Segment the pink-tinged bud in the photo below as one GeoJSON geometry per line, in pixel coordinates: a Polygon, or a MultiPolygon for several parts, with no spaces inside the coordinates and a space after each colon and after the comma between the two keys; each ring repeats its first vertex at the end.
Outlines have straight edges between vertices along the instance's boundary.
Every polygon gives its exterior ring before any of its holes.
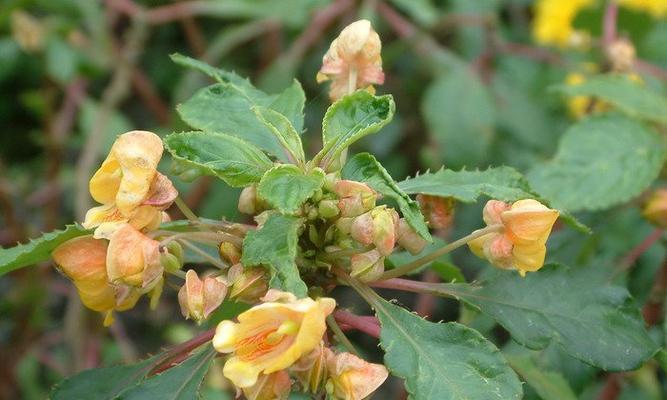
{"type": "MultiPolygon", "coordinates": [[[[625,72],[631,72],[634,68],[636,57],[636,52],[635,48],[630,40],[624,38],[620,38],[615,40],[607,46],[605,48],[606,55],[612,66],[613,71],[622,73],[625,72]]],[[[663,4],[663,9],[667,10],[667,8],[663,4]]]]}
{"type": "Polygon", "coordinates": [[[420,208],[431,228],[439,230],[447,229],[453,224],[454,210],[455,199],[449,198],[434,196],[419,194],[416,198],[420,206],[420,208]]]}
{"type": "Polygon", "coordinates": [[[314,394],[320,392],[324,384],[327,377],[326,372],[326,361],[331,351],[322,341],[320,345],[308,354],[302,357],[292,366],[291,371],[305,392],[309,392],[314,394]]]}
{"type": "Polygon", "coordinates": [[[253,400],[288,400],[291,389],[291,381],[289,375],[286,370],[282,370],[269,374],[263,374],[259,376],[256,384],[250,387],[242,388],[243,393],[246,399],[253,400]]]}
{"type": "Polygon", "coordinates": [[[228,242],[222,242],[219,247],[219,257],[230,265],[234,265],[239,263],[241,258],[241,254],[240,250],[237,246],[232,243],[228,242]]]}
{"type": "Polygon", "coordinates": [[[392,253],[396,242],[398,231],[398,225],[399,217],[397,213],[394,209],[383,206],[379,206],[372,210],[371,213],[373,220],[373,224],[374,228],[373,233],[373,242],[376,248],[382,255],[387,256],[392,253]]]}
{"type": "Polygon", "coordinates": [[[268,282],[265,270],[261,267],[245,268],[240,263],[233,266],[229,269],[227,279],[231,287],[230,298],[234,298],[247,303],[255,303],[260,298],[265,295],[268,289],[268,282]]]}
{"type": "Polygon", "coordinates": [[[420,253],[429,242],[423,238],[409,225],[405,219],[399,219],[398,238],[397,243],[413,255],[416,255],[420,253]]]}
{"type": "Polygon", "coordinates": [[[202,281],[194,270],[189,270],[186,274],[185,284],[180,289],[178,295],[179,302],[183,316],[187,319],[192,319],[199,323],[208,317],[214,310],[218,308],[223,301],[227,292],[227,286],[221,277],[206,277],[202,281]]]}
{"type": "Polygon", "coordinates": [[[487,260],[496,266],[505,269],[511,268],[514,262],[512,256],[513,244],[504,234],[491,234],[484,247],[484,255],[487,260]]]}
{"type": "Polygon", "coordinates": [[[258,212],[257,205],[257,191],[256,186],[252,185],[244,188],[241,193],[239,198],[238,207],[239,212],[249,215],[254,215],[258,212]]]}
{"type": "Polygon", "coordinates": [[[502,224],[501,215],[504,211],[506,211],[510,208],[510,204],[501,201],[495,200],[489,200],[486,204],[483,210],[483,219],[487,225],[491,226],[492,225],[502,224]]]}
{"type": "Polygon", "coordinates": [[[350,234],[352,238],[363,245],[367,246],[373,243],[374,239],[375,225],[373,217],[370,212],[367,212],[355,218],[351,226],[350,234]]]}
{"type": "Polygon", "coordinates": [[[377,199],[377,193],[368,186],[360,182],[345,180],[338,180],[334,186],[334,192],[338,195],[339,199],[338,205],[342,217],[352,217],[357,216],[373,208],[377,199]]]}
{"type": "Polygon", "coordinates": [[[376,250],[372,250],[367,252],[354,255],[350,258],[351,268],[351,276],[365,282],[371,282],[377,280],[384,272],[384,257],[376,250]]]}
{"type": "Polygon", "coordinates": [[[124,224],[111,235],[107,255],[107,271],[110,282],[143,288],[147,291],[152,288],[157,281],[162,275],[163,269],[160,263],[159,242],[149,238],[129,224],[124,224]]]}
{"type": "Polygon", "coordinates": [[[657,226],[663,228],[667,228],[667,189],[658,189],[650,196],[643,209],[642,214],[648,221],[657,226]]]}
{"type": "Polygon", "coordinates": [[[361,400],[372,394],[388,377],[388,371],[383,365],[370,363],[348,352],[335,355],[332,352],[327,359],[327,367],[329,379],[326,385],[327,391],[331,396],[337,399],[352,400],[361,400]]]}

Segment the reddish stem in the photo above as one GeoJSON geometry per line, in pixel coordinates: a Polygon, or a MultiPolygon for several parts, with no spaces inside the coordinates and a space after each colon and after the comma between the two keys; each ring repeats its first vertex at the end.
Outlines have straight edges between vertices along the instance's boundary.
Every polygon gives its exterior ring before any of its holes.
{"type": "Polygon", "coordinates": [[[345,310],[339,309],[332,314],[337,322],[348,326],[358,330],[379,339],[381,330],[380,324],[377,318],[372,316],[359,316],[345,310]]]}
{"type": "Polygon", "coordinates": [[[183,361],[191,351],[212,340],[215,333],[215,329],[210,329],[187,341],[173,347],[165,353],[165,355],[156,365],[148,375],[153,375],[161,372],[183,361]]]}
{"type": "Polygon", "coordinates": [[[608,5],[607,5],[603,19],[603,46],[606,47],[615,41],[617,36],[617,27],[618,5],[615,1],[608,1],[608,5]]]}
{"type": "Polygon", "coordinates": [[[643,241],[636,246],[621,260],[620,265],[619,272],[627,269],[634,265],[639,258],[643,254],[654,244],[663,236],[664,229],[660,228],[657,228],[649,234],[643,241]]]}
{"type": "MultiPolygon", "coordinates": [[[[426,293],[420,293],[417,297],[415,305],[415,312],[425,318],[429,317],[432,314],[436,304],[436,297],[430,294],[426,293]]],[[[428,283],[439,283],[439,276],[435,271],[431,270],[427,270],[423,276],[423,282],[428,283]]]]}

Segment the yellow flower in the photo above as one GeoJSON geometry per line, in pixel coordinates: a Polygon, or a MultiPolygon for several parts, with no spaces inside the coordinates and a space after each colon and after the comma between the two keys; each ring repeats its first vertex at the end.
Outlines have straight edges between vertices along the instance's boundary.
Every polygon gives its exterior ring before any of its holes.
{"type": "Polygon", "coordinates": [[[73,282],[84,305],[93,310],[107,314],[103,325],[108,326],[113,322],[112,311],[122,311],[133,308],[140,296],[139,292],[131,289],[115,287],[109,283],[106,268],[107,240],[95,239],[91,236],[84,236],[67,241],[56,248],[52,254],[55,263],[58,269],[73,282]]]}
{"type": "Polygon", "coordinates": [[[385,381],[388,376],[388,371],[383,365],[370,363],[350,353],[340,353],[336,355],[328,349],[327,363],[327,367],[329,379],[326,384],[327,392],[336,399],[349,400],[362,400],[372,393],[385,381]]]}
{"type": "Polygon", "coordinates": [[[247,400],[287,400],[291,390],[291,381],[289,375],[284,369],[273,373],[261,376],[253,386],[242,389],[244,395],[247,400]]]}
{"type": "Polygon", "coordinates": [[[658,189],[649,198],[642,211],[642,215],[650,222],[660,227],[667,227],[667,189],[658,189]]]}
{"type": "Polygon", "coordinates": [[[119,284],[143,288],[146,292],[158,284],[162,277],[163,269],[160,262],[159,242],[149,238],[129,224],[123,224],[111,235],[108,248],[106,262],[109,281],[115,284],[119,284]]]}
{"type": "Polygon", "coordinates": [[[594,4],[596,0],[538,0],[535,9],[535,15],[532,28],[534,39],[539,43],[545,45],[552,45],[563,48],[570,47],[580,47],[588,43],[588,34],[574,29],[573,24],[574,20],[579,12],[586,7],[594,4]]]}
{"type": "Polygon", "coordinates": [[[178,194],[168,178],[156,171],[163,151],[162,141],[157,135],[146,131],[132,131],[119,136],[106,159],[91,179],[89,185],[90,193],[95,200],[104,205],[92,208],[87,212],[83,226],[87,228],[97,227],[95,236],[108,238],[121,224],[129,223],[137,229],[155,229],[162,221],[162,211],[169,207],[178,194]]]}
{"type": "Polygon", "coordinates": [[[637,11],[647,12],[652,16],[656,18],[663,18],[667,16],[667,0],[617,0],[618,4],[629,9],[637,11]]]}
{"type": "Polygon", "coordinates": [[[202,281],[195,271],[191,269],[186,272],[185,283],[178,292],[178,298],[182,313],[185,318],[191,318],[198,322],[200,322],[208,317],[223,301],[227,292],[227,286],[221,277],[205,277],[202,281]]]}
{"type": "Polygon", "coordinates": [[[317,75],[317,82],[320,83],[331,79],[330,98],[334,101],[361,88],[366,88],[374,94],[373,84],[382,84],[384,80],[384,74],[382,70],[381,49],[381,42],[378,34],[373,29],[369,20],[359,20],[345,27],[333,42],[323,58],[323,64],[317,75]]]}
{"type": "Polygon", "coordinates": [[[326,378],[326,360],[331,351],[325,347],[324,342],[321,342],[316,348],[302,357],[292,366],[291,371],[301,385],[303,391],[309,392],[314,394],[318,393],[325,382],[326,378]]]}
{"type": "Polygon", "coordinates": [[[543,266],[546,253],[546,242],[553,226],[559,215],[557,210],[550,209],[534,199],[526,199],[517,201],[511,205],[495,200],[489,201],[484,209],[484,220],[489,225],[502,225],[502,231],[485,235],[468,243],[471,250],[474,254],[487,260],[497,267],[505,269],[517,269],[522,276],[527,272],[537,271],[543,266]]]}
{"type": "Polygon", "coordinates": [[[232,354],[225,364],[223,374],[238,387],[245,388],[252,386],[256,383],[260,374],[269,374],[289,367],[303,355],[311,351],[319,344],[326,329],[325,318],[333,311],[336,301],[328,297],[315,300],[309,298],[297,299],[293,294],[271,289],[263,299],[264,303],[253,307],[238,316],[238,323],[229,320],[223,321],[217,326],[213,344],[217,351],[232,354]]]}

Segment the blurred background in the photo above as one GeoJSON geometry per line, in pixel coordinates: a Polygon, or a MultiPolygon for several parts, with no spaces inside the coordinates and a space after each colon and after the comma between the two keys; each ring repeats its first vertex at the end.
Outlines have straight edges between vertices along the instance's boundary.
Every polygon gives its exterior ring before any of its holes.
{"type": "MultiPolygon", "coordinates": [[[[176,113],[176,106],[210,82],[203,74],[174,65],[168,55],[178,52],[248,77],[263,91],[279,91],[297,77],[307,94],[305,143],[311,156],[320,148],[320,121],[329,104],[328,89],[314,80],[330,42],[345,25],[362,17],[372,21],[382,40],[386,83],[376,91],[394,95],[398,112],[392,123],[379,134],[365,139],[352,150],[374,152],[396,179],[439,167],[476,169],[505,164],[523,171],[536,161],[550,158],[564,129],[582,112],[581,107],[547,90],[551,85],[574,81],[580,76],[610,69],[598,47],[605,2],[593,1],[571,18],[572,29],[586,34],[574,45],[546,43],[534,34],[535,4],[530,0],[91,0],[0,0],[0,245],[6,247],[81,219],[91,203],[87,183],[117,135],[136,128],[163,134],[188,129],[176,113]]],[[[107,331],[97,316],[82,307],[73,285],[47,264],[16,271],[0,279],[0,399],[44,399],[53,384],[79,370],[135,360],[166,345],[188,339],[199,329],[179,316],[175,290],[166,290],[157,312],[148,313],[146,303],[117,316],[117,323],[107,331]]],[[[626,207],[609,213],[578,216],[598,233],[571,241],[578,233],[562,228],[555,233],[552,257],[578,265],[613,260],[626,253],[652,230],[634,207],[626,207]]],[[[667,74],[667,26],[662,13],[629,7],[620,9],[618,34],[633,42],[638,59],[635,72],[648,84],[662,91],[667,74]]],[[[238,191],[206,177],[193,183],[174,181],[189,206],[203,217],[236,220],[238,191]]],[[[448,301],[408,295],[398,300],[435,321],[462,319],[504,346],[508,336],[491,322],[448,301]]],[[[582,398],[595,398],[605,380],[589,380],[599,372],[550,348],[540,355],[541,361],[561,370],[582,398]]],[[[644,253],[633,273],[622,277],[640,303],[646,303],[651,282],[665,255],[661,248],[644,253]]],[[[443,238],[456,237],[480,226],[480,205],[457,206],[453,226],[438,233],[443,238]]],[[[425,272],[425,280],[445,279],[460,268],[469,281],[483,264],[462,250],[440,272],[425,272]]],[[[627,399],[660,398],[660,382],[640,376],[623,388],[627,399]]],[[[227,398],[218,365],[207,377],[205,398],[227,398]]],[[[372,339],[351,334],[370,359],[381,357],[372,339]]],[[[403,398],[397,382],[388,382],[376,398],[403,398]]],[[[214,321],[234,311],[232,307],[215,316],[214,321]]],[[[526,398],[540,398],[528,388],[526,398]]],[[[161,171],[169,173],[168,156],[161,171]]],[[[348,303],[362,312],[363,305],[348,303]]]]}

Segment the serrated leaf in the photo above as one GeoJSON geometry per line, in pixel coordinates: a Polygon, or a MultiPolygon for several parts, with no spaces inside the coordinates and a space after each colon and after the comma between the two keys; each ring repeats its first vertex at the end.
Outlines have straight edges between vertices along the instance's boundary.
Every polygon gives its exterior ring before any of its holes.
{"type": "Polygon", "coordinates": [[[130,365],[123,365],[86,370],[64,380],[59,383],[54,387],[49,396],[49,400],[87,400],[91,399],[106,400],[113,400],[125,390],[141,381],[152,368],[154,363],[159,356],[156,356],[130,365]]]}
{"type": "Polygon", "coordinates": [[[178,53],[175,53],[170,55],[171,60],[175,63],[181,66],[199,71],[221,83],[227,82],[242,86],[252,87],[251,83],[237,74],[233,72],[214,67],[204,62],[178,53]]]}
{"type": "Polygon", "coordinates": [[[210,346],[191,356],[181,363],[159,374],[146,379],[135,386],[120,394],[117,398],[119,400],[144,400],[148,399],[171,400],[189,400],[198,398],[199,389],[213,359],[217,353],[214,348],[210,346]]]}
{"type": "Polygon", "coordinates": [[[397,203],[401,212],[408,223],[416,232],[426,240],[431,241],[432,239],[420,209],[419,205],[400,189],[396,183],[386,170],[377,160],[374,156],[368,153],[361,153],[356,155],[348,161],[341,172],[343,178],[366,183],[372,188],[383,195],[392,199],[397,203]]]}
{"type": "Polygon", "coordinates": [[[471,203],[476,201],[481,196],[486,196],[490,198],[506,201],[514,201],[527,198],[535,197],[530,188],[526,179],[517,171],[510,167],[503,166],[480,171],[456,171],[445,169],[432,173],[428,172],[398,183],[399,188],[409,194],[423,194],[444,197],[450,197],[462,202],[471,203]]]}
{"type": "Polygon", "coordinates": [[[533,362],[529,356],[506,355],[504,356],[509,362],[512,367],[537,393],[543,400],[577,400],[577,396],[573,391],[566,379],[560,373],[552,371],[547,371],[540,368],[533,362]]]}
{"type": "Polygon", "coordinates": [[[31,240],[27,243],[18,245],[13,247],[0,249],[0,276],[17,269],[38,263],[49,259],[52,251],[61,244],[71,239],[91,233],[91,231],[85,229],[76,223],[72,225],[67,225],[64,230],[58,230],[44,234],[37,238],[31,240]]]}
{"type": "Polygon", "coordinates": [[[444,74],[432,83],[425,93],[422,103],[422,112],[431,136],[437,141],[443,163],[458,167],[480,164],[486,157],[494,134],[495,116],[493,100],[487,88],[469,68],[455,68],[444,74]]]}
{"type": "Polygon", "coordinates": [[[164,140],[165,147],[174,158],[202,169],[209,175],[217,176],[231,186],[240,187],[259,182],[264,173],[274,165],[269,158],[256,147],[238,138],[225,134],[205,132],[185,132],[168,135],[164,140]]]}
{"type": "Polygon", "coordinates": [[[660,123],[667,124],[667,115],[665,111],[667,107],[667,99],[659,93],[654,91],[642,83],[631,79],[627,75],[617,74],[605,74],[592,77],[579,84],[573,85],[557,85],[552,89],[570,96],[592,96],[611,104],[623,112],[633,117],[660,123]]]}
{"type": "Polygon", "coordinates": [[[241,263],[246,267],[265,265],[271,273],[270,287],[291,292],[300,298],[307,295],[307,287],[301,279],[295,260],[297,253],[298,229],[302,224],[302,220],[295,217],[273,214],[267,220],[262,227],[254,231],[248,232],[243,243],[243,252],[241,263]]]}
{"type": "Polygon", "coordinates": [[[214,132],[223,132],[243,139],[286,162],[281,145],[277,139],[269,129],[252,110],[255,106],[266,107],[284,115],[299,132],[303,126],[303,106],[306,99],[299,83],[295,80],[293,85],[278,95],[271,95],[254,88],[249,82],[244,80],[241,84],[236,81],[223,82],[201,89],[191,98],[177,107],[180,116],[187,124],[197,129],[214,132]]]}
{"type": "Polygon", "coordinates": [[[285,151],[290,161],[296,164],[303,165],[306,161],[300,136],[287,118],[283,115],[271,109],[263,107],[255,107],[253,110],[263,123],[268,127],[270,131],[278,140],[285,151]]]}
{"type": "Polygon", "coordinates": [[[295,166],[290,164],[282,164],[273,168],[264,174],[258,186],[258,193],[259,197],[266,201],[272,206],[284,214],[295,214],[301,207],[317,190],[321,188],[324,182],[324,173],[317,169],[307,173],[295,166]]]}
{"type": "Polygon", "coordinates": [[[498,349],[478,332],[458,323],[432,323],[395,305],[378,298],[373,304],[382,327],[379,345],[385,350],[385,363],[392,373],[404,379],[411,399],[420,400],[442,399],[461,400],[518,399],[522,398],[522,388],[517,376],[504,359],[498,349]]]}
{"type": "Polygon", "coordinates": [[[535,166],[527,175],[532,188],[544,197],[550,200],[553,206],[573,212],[585,210],[602,210],[627,201],[637,196],[643,191],[657,178],[665,158],[665,147],[663,138],[646,125],[620,115],[609,114],[589,118],[575,124],[562,136],[557,153],[551,161],[535,166]]]}
{"type": "Polygon", "coordinates": [[[574,269],[552,264],[522,278],[516,274],[500,271],[495,272],[477,285],[455,284],[433,285],[434,292],[455,296],[497,320],[517,342],[531,349],[542,349],[554,341],[568,354],[589,364],[608,370],[629,370],[637,368],[657,351],[657,346],[651,339],[645,329],[643,319],[634,301],[625,288],[608,285],[605,275],[589,269],[574,269]]]}
{"type": "Polygon", "coordinates": [[[376,97],[364,90],[358,91],[339,100],[330,106],[324,117],[322,131],[324,147],[315,157],[313,161],[321,166],[326,170],[331,165],[336,163],[340,154],[352,144],[363,137],[375,133],[391,121],[395,111],[395,105],[392,97],[388,95],[376,97]]]}

